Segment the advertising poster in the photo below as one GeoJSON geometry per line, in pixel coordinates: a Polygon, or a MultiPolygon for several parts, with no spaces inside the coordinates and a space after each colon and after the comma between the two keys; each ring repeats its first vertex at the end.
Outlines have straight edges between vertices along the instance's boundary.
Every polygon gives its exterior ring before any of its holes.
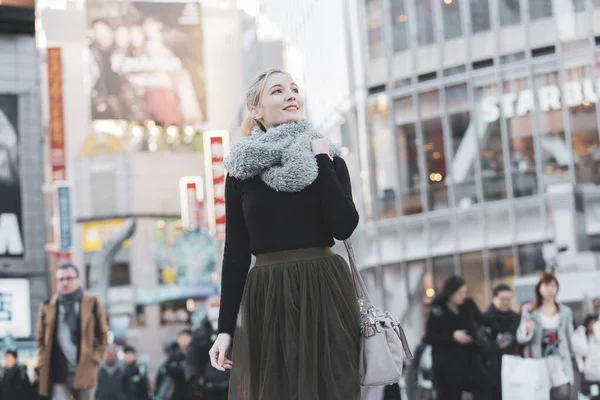
{"type": "Polygon", "coordinates": [[[24,248],[22,232],[22,220],[21,197],[17,128],[18,118],[18,101],[17,96],[0,94],[0,213],[0,258],[7,257],[24,257],[24,248]]]}
{"type": "Polygon", "coordinates": [[[0,337],[12,336],[16,338],[23,338],[31,336],[30,290],[28,279],[0,279],[0,337]]]}
{"type": "Polygon", "coordinates": [[[204,121],[206,116],[203,58],[203,40],[200,5],[196,2],[154,2],[91,0],[87,2],[88,31],[92,120],[154,121],[161,125],[193,125],[204,121]]]}
{"type": "MultiPolygon", "coordinates": [[[[112,220],[107,220],[82,223],[82,247],[85,252],[94,252],[100,249],[103,243],[107,241],[110,236],[115,233],[122,224],[127,221],[124,219],[116,219],[112,220]]],[[[126,240],[121,247],[125,248],[129,248],[131,244],[131,240],[126,240]]]]}

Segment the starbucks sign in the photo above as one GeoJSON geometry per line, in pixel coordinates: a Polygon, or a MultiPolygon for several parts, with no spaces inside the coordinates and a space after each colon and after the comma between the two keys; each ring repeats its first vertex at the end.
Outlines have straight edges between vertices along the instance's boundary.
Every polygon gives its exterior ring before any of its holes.
{"type": "Polygon", "coordinates": [[[502,96],[491,96],[483,98],[480,103],[480,111],[483,121],[490,123],[498,120],[501,115],[508,119],[518,116],[524,116],[535,109],[537,105],[539,111],[543,112],[547,112],[551,110],[561,110],[563,101],[567,107],[574,107],[582,105],[591,105],[598,102],[600,94],[600,79],[596,83],[591,79],[587,79],[582,81],[575,81],[566,83],[562,89],[555,85],[549,85],[541,87],[536,91],[528,90],[506,93],[502,96]]]}

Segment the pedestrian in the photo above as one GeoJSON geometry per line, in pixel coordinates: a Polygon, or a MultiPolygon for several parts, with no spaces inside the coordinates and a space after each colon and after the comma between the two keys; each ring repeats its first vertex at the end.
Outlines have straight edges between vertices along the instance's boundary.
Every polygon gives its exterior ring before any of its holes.
{"type": "Polygon", "coordinates": [[[125,346],[124,351],[125,373],[127,389],[127,399],[136,400],[150,400],[151,398],[149,380],[146,366],[138,364],[137,357],[137,350],[132,346],[125,346]]]}
{"type": "Polygon", "coordinates": [[[56,274],[57,293],[40,306],[37,324],[37,347],[38,365],[40,369],[40,396],[50,396],[55,400],[70,400],[72,395],[76,400],[93,400],[98,374],[98,365],[101,361],[107,344],[107,335],[108,329],[103,306],[94,294],[83,291],[78,268],[72,264],[65,264],[58,267],[56,274]]]}
{"type": "Polygon", "coordinates": [[[159,391],[159,398],[167,400],[187,400],[192,398],[192,389],[186,377],[186,359],[191,338],[191,330],[185,329],[178,334],[177,341],[177,345],[170,350],[167,359],[158,372],[164,375],[161,385],[167,387],[167,390],[162,390],[162,388],[157,388],[159,391]]]}
{"type": "Polygon", "coordinates": [[[553,274],[544,273],[535,288],[535,300],[530,310],[526,310],[517,332],[517,340],[522,344],[529,344],[532,358],[545,359],[550,377],[551,388],[550,400],[568,400],[571,396],[571,386],[574,382],[574,371],[572,362],[573,352],[572,338],[573,334],[573,318],[571,309],[567,305],[557,303],[556,298],[559,288],[559,282],[553,274]]]}
{"type": "Polygon", "coordinates": [[[586,316],[583,324],[576,329],[573,338],[573,349],[578,358],[579,369],[583,372],[582,393],[591,397],[592,400],[600,400],[600,327],[598,321],[599,318],[597,314],[590,314],[586,316]]]}
{"type": "Polygon", "coordinates": [[[18,363],[18,353],[16,349],[9,349],[5,351],[4,362],[4,368],[0,377],[0,400],[14,400],[29,399],[31,392],[31,386],[25,366],[18,363]]]}
{"type": "Polygon", "coordinates": [[[128,396],[127,389],[128,389],[127,380],[124,366],[118,361],[117,356],[116,348],[111,345],[105,351],[103,363],[99,366],[98,375],[98,386],[95,395],[95,400],[127,400],[133,398],[128,396]]]}
{"type": "Polygon", "coordinates": [[[513,290],[506,284],[502,283],[494,287],[492,303],[484,314],[484,317],[492,322],[498,330],[499,334],[497,340],[493,340],[490,352],[490,373],[493,385],[492,390],[490,394],[491,400],[502,400],[501,382],[502,366],[502,355],[515,355],[519,354],[519,345],[516,339],[516,333],[520,323],[521,315],[512,310],[513,296],[513,290]]]}
{"type": "Polygon", "coordinates": [[[218,330],[218,319],[220,308],[220,297],[211,297],[206,302],[206,315],[197,328],[193,330],[187,358],[187,373],[188,379],[194,390],[201,395],[203,400],[227,400],[228,394],[230,370],[220,371],[212,367],[210,363],[209,352],[217,336],[218,330]]]}
{"type": "MultiPolygon", "coordinates": [[[[426,326],[426,342],[432,346],[432,364],[433,380],[438,400],[460,400],[465,392],[473,392],[479,395],[489,389],[487,379],[483,375],[482,366],[479,359],[481,350],[478,343],[482,339],[478,327],[488,327],[493,324],[485,319],[472,299],[467,297],[467,285],[461,277],[452,276],[445,281],[441,293],[434,299],[426,326]]],[[[496,330],[492,329],[492,334],[496,334],[496,330]]]]}
{"type": "Polygon", "coordinates": [[[314,400],[354,400],[360,397],[359,373],[360,325],[356,291],[349,267],[343,258],[330,251],[335,239],[344,240],[350,237],[357,225],[359,217],[353,201],[348,170],[339,149],[314,130],[303,117],[304,102],[297,85],[287,72],[273,69],[260,74],[250,87],[246,98],[249,114],[242,128],[243,137],[223,162],[228,173],[225,185],[226,209],[226,238],[222,271],[222,287],[218,337],[210,352],[212,365],[222,371],[233,366],[229,397],[236,400],[281,399],[314,400]],[[227,354],[232,342],[234,336],[232,363],[227,354]],[[251,254],[256,254],[256,263],[250,271],[251,254]],[[239,309],[240,323],[236,325],[239,309]]]}

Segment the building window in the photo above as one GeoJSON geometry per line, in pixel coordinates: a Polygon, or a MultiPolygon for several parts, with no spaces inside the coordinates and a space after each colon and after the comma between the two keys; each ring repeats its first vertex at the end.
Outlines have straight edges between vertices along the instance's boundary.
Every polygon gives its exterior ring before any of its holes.
{"type": "Polygon", "coordinates": [[[442,11],[444,31],[444,35],[445,39],[451,39],[462,36],[461,18],[460,9],[460,0],[453,0],[451,1],[447,0],[442,2],[442,11]]]}
{"type": "Polygon", "coordinates": [[[384,50],[384,46],[382,34],[382,11],[381,0],[367,0],[366,5],[368,39],[369,55],[371,59],[375,59],[383,57],[385,53],[384,50]]]}
{"type": "Polygon", "coordinates": [[[394,218],[400,214],[396,209],[396,199],[399,194],[399,179],[397,174],[398,170],[395,168],[396,162],[394,151],[395,147],[395,138],[388,125],[388,98],[384,95],[380,95],[370,101],[368,106],[369,114],[369,127],[371,146],[371,153],[375,167],[375,179],[374,183],[378,202],[379,219],[394,218]]]}
{"type": "Polygon", "coordinates": [[[190,324],[191,320],[191,313],[188,311],[186,302],[188,300],[174,300],[172,301],[168,301],[160,304],[160,324],[164,326],[165,325],[183,325],[190,324]]]}
{"type": "Polygon", "coordinates": [[[539,131],[536,135],[539,137],[541,150],[541,161],[543,173],[542,182],[545,186],[555,183],[569,181],[569,167],[571,160],[570,150],[565,138],[565,132],[560,90],[559,77],[558,72],[534,76],[534,88],[538,96],[540,108],[537,113],[537,119],[539,131]]]}
{"type": "Polygon", "coordinates": [[[472,32],[475,33],[482,32],[490,30],[490,19],[489,0],[470,0],[470,12],[471,16],[472,32]]]}
{"type": "Polygon", "coordinates": [[[135,308],[135,326],[139,328],[144,327],[146,327],[147,323],[145,308],[145,306],[140,305],[136,305],[135,308]]]}
{"type": "Polygon", "coordinates": [[[500,126],[500,111],[498,93],[496,85],[487,87],[476,90],[476,103],[478,108],[479,116],[476,123],[475,130],[478,134],[480,146],[480,157],[482,181],[483,195],[485,201],[501,200],[507,198],[503,155],[502,136],[500,126]]]}
{"type": "Polygon", "coordinates": [[[542,247],[542,243],[534,243],[519,246],[518,251],[520,271],[520,275],[523,276],[532,275],[540,271],[544,271],[546,267],[545,262],[543,256],[542,247]]]}
{"type": "Polygon", "coordinates": [[[393,315],[401,321],[407,313],[410,305],[409,294],[407,291],[407,284],[404,272],[406,266],[399,264],[394,264],[382,266],[384,293],[386,304],[386,309],[393,315]]]}
{"type": "Polygon", "coordinates": [[[407,12],[405,0],[391,0],[391,14],[392,22],[393,44],[394,52],[400,52],[408,50],[409,46],[408,24],[407,17],[407,12]]]}
{"type": "Polygon", "coordinates": [[[572,0],[571,2],[573,11],[577,12],[581,12],[586,10],[586,0],[572,0]]]}
{"type": "Polygon", "coordinates": [[[521,11],[520,13],[521,0],[499,0],[500,25],[504,27],[512,25],[519,24],[521,20],[521,11]]]}
{"type": "Polygon", "coordinates": [[[552,17],[553,13],[552,5],[552,1],[548,0],[529,0],[530,14],[532,20],[548,18],[552,17]]]}
{"type": "Polygon", "coordinates": [[[399,159],[399,165],[398,172],[401,177],[402,190],[403,214],[408,215],[417,214],[423,212],[423,204],[421,196],[421,188],[420,181],[421,173],[419,167],[417,142],[415,124],[415,111],[413,105],[412,97],[400,98],[394,102],[394,111],[399,159]]]}
{"type": "Polygon", "coordinates": [[[418,42],[420,46],[432,44],[435,42],[435,27],[433,15],[433,0],[421,0],[416,3],[417,19],[417,26],[418,42]]]}
{"type": "Polygon", "coordinates": [[[455,263],[454,262],[454,257],[450,255],[450,256],[437,257],[432,259],[433,271],[433,287],[436,293],[441,292],[445,281],[450,277],[456,275],[455,263]]]}
{"type": "MultiPolygon", "coordinates": [[[[129,262],[116,262],[112,264],[110,272],[109,285],[111,287],[127,286],[131,285],[129,262]]],[[[90,264],[86,264],[86,288],[90,289],[89,288],[90,276],[90,264]]]]}
{"type": "Polygon", "coordinates": [[[592,68],[588,66],[568,70],[566,86],[563,90],[563,97],[569,112],[572,135],[572,144],[575,155],[575,165],[576,179],[578,183],[591,183],[600,184],[600,145],[596,111],[596,104],[598,100],[598,94],[592,73],[592,68]]]}
{"type": "Polygon", "coordinates": [[[515,261],[511,247],[492,249],[488,250],[489,267],[491,283],[492,288],[502,283],[507,284],[512,287],[515,279],[515,261]]]}
{"type": "Polygon", "coordinates": [[[529,88],[527,79],[517,79],[504,83],[504,94],[502,102],[502,114],[506,121],[510,146],[510,167],[513,183],[513,196],[520,197],[536,194],[537,190],[536,159],[535,155],[534,138],[530,109],[533,105],[533,96],[529,88]]]}
{"type": "Polygon", "coordinates": [[[440,104],[439,90],[432,91],[420,94],[419,98],[420,102],[420,119],[422,123],[423,135],[423,149],[426,166],[428,186],[427,192],[429,208],[431,210],[445,209],[449,207],[448,190],[445,182],[447,175],[446,167],[445,146],[443,137],[442,118],[441,120],[442,112],[440,104]]]}
{"type": "Polygon", "coordinates": [[[600,252],[600,235],[593,235],[589,236],[590,251],[595,252],[600,252]]]}
{"type": "Polygon", "coordinates": [[[457,206],[469,205],[477,202],[476,177],[475,163],[477,155],[477,144],[476,135],[473,129],[470,115],[467,88],[467,84],[460,84],[445,88],[447,113],[448,117],[449,127],[452,140],[452,159],[450,164],[451,168],[450,174],[454,186],[455,202],[457,206]]]}
{"type": "Polygon", "coordinates": [[[482,251],[477,251],[475,252],[463,253],[460,255],[461,273],[462,278],[467,282],[468,291],[469,295],[482,310],[487,307],[488,300],[485,275],[484,273],[483,256],[482,251]]]}

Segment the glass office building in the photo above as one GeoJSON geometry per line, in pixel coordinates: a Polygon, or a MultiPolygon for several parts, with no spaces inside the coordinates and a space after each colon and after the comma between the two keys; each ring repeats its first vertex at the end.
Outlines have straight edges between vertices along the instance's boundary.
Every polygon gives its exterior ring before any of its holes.
{"type": "Polygon", "coordinates": [[[541,245],[554,237],[546,196],[548,186],[565,181],[580,185],[584,192],[587,230],[593,250],[597,245],[600,232],[600,109],[600,0],[364,0],[368,67],[367,129],[369,166],[363,170],[363,195],[368,221],[358,236],[358,247],[366,279],[389,310],[416,323],[422,317],[420,307],[411,307],[434,295],[446,277],[458,272],[468,281],[470,294],[482,308],[490,301],[492,286],[545,269],[541,245]]]}

